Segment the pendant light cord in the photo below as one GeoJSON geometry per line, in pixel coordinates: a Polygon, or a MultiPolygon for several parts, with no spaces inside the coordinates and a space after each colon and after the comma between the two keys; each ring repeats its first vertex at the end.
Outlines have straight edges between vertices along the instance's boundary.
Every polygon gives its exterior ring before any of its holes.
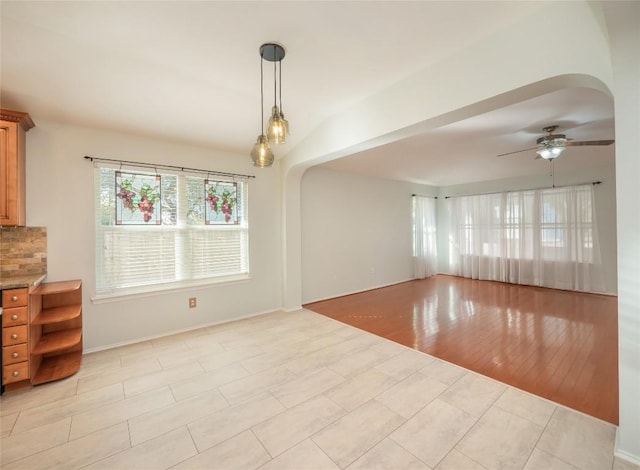
{"type": "Polygon", "coordinates": [[[278,61],[279,67],[279,81],[278,79],[279,87],[279,91],[280,107],[280,111],[281,115],[283,113],[282,98],[282,81],[281,60],[278,61]]]}
{"type": "Polygon", "coordinates": [[[264,111],[263,84],[263,59],[262,54],[261,52],[260,57],[261,85],[261,89],[260,93],[261,99],[261,135],[264,135],[264,111]]]}
{"type": "Polygon", "coordinates": [[[273,46],[274,52],[273,51],[274,59],[274,106],[277,106],[277,82],[276,63],[275,59],[276,55],[276,47],[275,45],[273,46]]]}

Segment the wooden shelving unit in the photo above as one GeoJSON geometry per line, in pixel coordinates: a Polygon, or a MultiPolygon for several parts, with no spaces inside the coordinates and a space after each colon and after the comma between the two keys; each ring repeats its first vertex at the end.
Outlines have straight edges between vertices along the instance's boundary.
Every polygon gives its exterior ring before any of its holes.
{"type": "Polygon", "coordinates": [[[56,307],[41,311],[39,315],[32,321],[32,324],[37,325],[42,325],[70,320],[81,315],[82,310],[80,305],[70,305],[66,306],[56,307]]]}
{"type": "Polygon", "coordinates": [[[49,357],[40,364],[39,368],[31,381],[32,385],[37,385],[73,375],[75,373],[79,370],[81,362],[82,351],[76,351],[68,353],[49,357]]]}
{"type": "Polygon", "coordinates": [[[72,375],[78,371],[80,367],[82,352],[82,284],[80,280],[44,283],[37,287],[31,294],[31,319],[30,323],[31,333],[31,383],[35,385],[57,380],[72,375]]]}
{"type": "Polygon", "coordinates": [[[82,336],[82,332],[81,328],[73,328],[71,329],[63,330],[42,334],[39,341],[33,348],[32,353],[38,355],[49,353],[66,349],[76,345],[81,341],[82,336]]]}

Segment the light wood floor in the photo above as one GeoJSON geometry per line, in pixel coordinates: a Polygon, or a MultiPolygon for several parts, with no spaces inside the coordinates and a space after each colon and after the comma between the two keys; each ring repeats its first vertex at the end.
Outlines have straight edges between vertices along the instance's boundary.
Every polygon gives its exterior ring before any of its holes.
{"type": "Polygon", "coordinates": [[[405,345],[614,424],[618,424],[618,370],[617,301],[615,297],[468,279],[439,275],[428,279],[411,281],[384,288],[308,304],[306,308],[405,345]]]}

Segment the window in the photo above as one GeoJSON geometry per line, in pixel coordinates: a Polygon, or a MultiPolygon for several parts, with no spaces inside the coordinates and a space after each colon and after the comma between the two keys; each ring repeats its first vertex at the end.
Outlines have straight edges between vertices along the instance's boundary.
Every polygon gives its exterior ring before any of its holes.
{"type": "Polygon", "coordinates": [[[602,292],[604,288],[594,210],[594,192],[592,184],[568,187],[510,192],[451,198],[449,204],[451,225],[450,250],[450,272],[467,277],[595,292],[602,292]]]}
{"type": "MultiPolygon", "coordinates": [[[[235,198],[233,202],[237,223],[233,220],[216,225],[205,223],[205,178],[183,174],[160,174],[160,197],[155,201],[154,217],[160,216],[157,223],[130,225],[116,223],[116,169],[98,166],[95,171],[96,237],[96,297],[104,297],[162,290],[169,288],[195,285],[213,282],[246,278],[249,272],[248,239],[247,183],[237,181],[235,198]]],[[[154,177],[155,173],[135,171],[141,177],[154,177]]],[[[220,184],[230,186],[232,182],[220,184]]]]}
{"type": "Polygon", "coordinates": [[[577,187],[459,197],[455,198],[452,203],[456,214],[456,221],[460,251],[464,254],[484,256],[504,256],[515,259],[534,259],[534,246],[539,245],[541,258],[556,259],[556,250],[565,250],[573,240],[569,239],[572,229],[577,234],[575,238],[579,246],[579,254],[575,251],[571,254],[578,261],[589,262],[592,258],[593,211],[590,185],[577,187]]]}
{"type": "Polygon", "coordinates": [[[419,279],[429,277],[437,273],[437,243],[436,220],[436,211],[435,198],[413,195],[413,249],[414,277],[419,279]]]}

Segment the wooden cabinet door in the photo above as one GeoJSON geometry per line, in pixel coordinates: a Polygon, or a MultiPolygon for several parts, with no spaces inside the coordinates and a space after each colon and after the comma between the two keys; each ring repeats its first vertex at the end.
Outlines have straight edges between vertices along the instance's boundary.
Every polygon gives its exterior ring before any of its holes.
{"type": "Polygon", "coordinates": [[[24,155],[21,148],[20,134],[19,123],[2,120],[0,127],[0,225],[25,225],[25,199],[24,190],[25,168],[24,155]]]}

